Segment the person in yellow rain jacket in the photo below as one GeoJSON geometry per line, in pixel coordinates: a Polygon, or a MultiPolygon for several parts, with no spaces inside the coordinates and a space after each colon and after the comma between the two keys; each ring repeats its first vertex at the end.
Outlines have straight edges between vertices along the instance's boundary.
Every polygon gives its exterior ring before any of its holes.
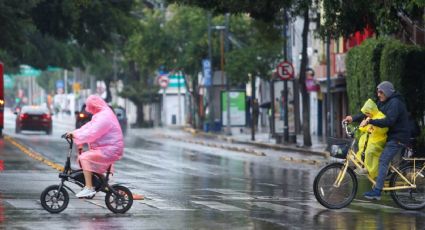
{"type": "MultiPolygon", "coordinates": [[[[379,159],[385,145],[387,137],[388,128],[382,128],[368,124],[366,122],[362,122],[359,129],[362,133],[358,145],[359,149],[356,155],[358,159],[362,159],[362,155],[364,152],[364,163],[369,175],[372,179],[376,178],[378,174],[379,159]],[[362,124],[366,124],[363,127],[362,124]]],[[[386,117],[378,108],[374,101],[369,98],[362,107],[361,112],[366,116],[365,120],[376,119],[382,119],[386,117]]]]}

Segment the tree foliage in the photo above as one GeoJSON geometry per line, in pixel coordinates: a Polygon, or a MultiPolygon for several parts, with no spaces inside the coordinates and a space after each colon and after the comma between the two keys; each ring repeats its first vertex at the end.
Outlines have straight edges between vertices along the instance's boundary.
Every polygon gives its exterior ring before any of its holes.
{"type": "Polygon", "coordinates": [[[144,121],[143,112],[143,104],[158,101],[158,95],[159,87],[154,84],[155,78],[155,71],[162,65],[166,63],[167,55],[170,49],[170,44],[163,29],[163,15],[160,11],[144,9],[143,12],[143,17],[139,19],[139,23],[134,33],[130,37],[124,48],[124,57],[127,63],[126,74],[127,75],[124,79],[124,88],[120,95],[127,98],[128,98],[138,106],[138,114],[136,123],[141,126],[144,121]]]}
{"type": "Polygon", "coordinates": [[[35,25],[41,33],[51,35],[59,39],[67,41],[73,39],[82,46],[89,49],[103,49],[109,44],[113,43],[115,34],[127,35],[131,33],[133,21],[130,13],[133,4],[133,0],[122,0],[118,1],[110,0],[79,0],[75,1],[67,0],[42,0],[32,9],[31,14],[35,25]]]}
{"type": "Polygon", "coordinates": [[[282,49],[283,40],[277,30],[265,25],[268,24],[261,21],[256,21],[244,15],[231,17],[229,29],[231,33],[241,44],[240,46],[233,45],[231,50],[226,56],[226,71],[228,73],[233,84],[247,83],[249,79],[247,75],[258,76],[264,79],[270,79],[271,73],[279,61],[283,60],[282,49]]]}
{"type": "Polygon", "coordinates": [[[207,9],[218,14],[230,13],[233,14],[248,13],[252,18],[257,19],[268,22],[273,22],[279,13],[281,9],[290,5],[291,0],[271,0],[263,1],[259,0],[255,1],[235,0],[212,0],[208,1],[200,0],[168,0],[167,2],[171,3],[175,3],[187,5],[197,6],[201,8],[207,9]]]}
{"type": "Polygon", "coordinates": [[[0,51],[0,59],[8,65],[12,64],[16,65],[19,61],[19,57],[21,57],[25,46],[28,42],[28,34],[32,32],[35,29],[31,21],[31,18],[29,13],[32,8],[36,5],[37,1],[35,0],[27,0],[25,1],[0,1],[0,32],[0,42],[1,46],[0,51]]]}
{"type": "Polygon", "coordinates": [[[0,1],[0,18],[1,22],[0,45],[0,59],[5,63],[9,70],[11,66],[16,67],[20,64],[25,63],[40,68],[44,68],[49,65],[66,67],[83,65],[84,50],[107,49],[117,35],[126,36],[132,32],[134,18],[129,14],[132,8],[133,0],[116,1],[112,0],[104,1],[94,1],[80,0],[76,1],[66,0],[26,0],[22,1],[0,1]]]}
{"type": "Polygon", "coordinates": [[[398,14],[403,13],[407,14],[413,18],[422,20],[424,1],[422,0],[403,0],[381,1],[355,0],[342,1],[338,0],[322,0],[324,13],[322,16],[323,20],[320,29],[320,35],[324,38],[329,35],[333,37],[338,37],[343,36],[347,37],[357,31],[363,31],[364,28],[369,27],[381,35],[387,35],[394,34],[401,30],[402,28],[398,14]]]}
{"type": "Polygon", "coordinates": [[[376,86],[382,81],[389,81],[393,83],[397,91],[401,93],[405,99],[407,107],[413,118],[424,124],[423,120],[425,108],[425,103],[423,99],[425,95],[425,85],[423,80],[425,77],[425,49],[417,46],[403,44],[399,41],[392,39],[384,39],[368,39],[361,45],[350,50],[347,57],[347,89],[350,105],[350,111],[354,113],[358,112],[365,101],[369,98],[375,98],[376,86]]]}

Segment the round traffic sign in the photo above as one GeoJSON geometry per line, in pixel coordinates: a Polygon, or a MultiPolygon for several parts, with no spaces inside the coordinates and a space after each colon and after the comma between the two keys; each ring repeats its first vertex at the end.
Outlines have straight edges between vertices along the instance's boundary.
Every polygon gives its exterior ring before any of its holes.
{"type": "Polygon", "coordinates": [[[279,63],[276,69],[276,71],[279,77],[283,80],[289,80],[293,78],[294,74],[294,68],[292,64],[293,63],[287,62],[289,61],[286,61],[279,63]]]}
{"type": "Polygon", "coordinates": [[[161,88],[167,88],[169,83],[169,79],[168,76],[164,75],[162,75],[158,77],[158,84],[159,84],[161,88]]]}

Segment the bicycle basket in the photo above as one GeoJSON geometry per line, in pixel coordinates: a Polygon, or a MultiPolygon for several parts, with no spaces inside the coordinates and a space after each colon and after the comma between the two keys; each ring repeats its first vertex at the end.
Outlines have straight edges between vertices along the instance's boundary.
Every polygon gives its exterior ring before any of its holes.
{"type": "Polygon", "coordinates": [[[328,147],[327,149],[330,153],[330,155],[336,158],[345,159],[349,150],[351,142],[349,139],[346,139],[329,137],[328,140],[328,147]]]}

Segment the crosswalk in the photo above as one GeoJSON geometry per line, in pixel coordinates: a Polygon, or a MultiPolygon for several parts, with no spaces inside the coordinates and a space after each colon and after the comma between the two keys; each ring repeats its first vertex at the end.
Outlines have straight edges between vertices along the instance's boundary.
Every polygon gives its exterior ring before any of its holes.
{"type": "MultiPolygon", "coordinates": [[[[193,195],[180,195],[181,197],[169,197],[162,191],[147,191],[134,188],[133,193],[144,194],[145,200],[135,200],[131,209],[124,215],[111,215],[105,204],[105,197],[103,193],[99,193],[92,199],[78,199],[70,193],[70,201],[66,210],[59,215],[51,216],[59,219],[63,217],[72,218],[81,218],[85,216],[91,216],[95,219],[105,216],[114,218],[119,221],[123,217],[131,218],[136,223],[145,226],[147,222],[158,224],[160,230],[166,225],[172,225],[171,229],[191,229],[184,226],[175,228],[174,224],[191,223],[201,223],[216,230],[215,224],[224,224],[224,229],[251,229],[250,226],[261,224],[265,225],[253,229],[346,229],[352,224],[351,220],[366,218],[372,219],[376,216],[383,213],[391,219],[400,217],[405,218],[401,221],[421,219],[423,215],[423,211],[408,211],[377,203],[368,202],[360,200],[354,200],[352,204],[345,208],[336,210],[329,210],[319,204],[311,194],[303,194],[307,196],[292,197],[272,196],[258,196],[251,192],[247,193],[243,190],[216,188],[195,189],[190,191],[193,195]],[[233,228],[234,225],[245,227],[233,228]],[[332,227],[335,223],[337,227],[332,227]]],[[[14,219],[23,212],[35,219],[49,214],[41,206],[40,202],[36,196],[29,198],[15,197],[10,193],[3,193],[3,199],[0,195],[0,207],[8,211],[3,214],[6,218],[14,219]]],[[[188,194],[188,190],[182,193],[188,194]]]]}
{"type": "MultiPolygon", "coordinates": [[[[293,213],[301,213],[314,211],[318,212],[328,210],[319,204],[314,200],[306,200],[302,202],[289,199],[276,199],[270,200],[270,198],[252,197],[245,194],[243,197],[230,199],[214,199],[211,195],[203,196],[198,195],[192,196],[190,200],[177,201],[164,198],[154,194],[144,194],[146,198],[143,200],[135,200],[129,213],[145,212],[150,210],[173,211],[186,211],[191,212],[201,210],[206,210],[224,212],[249,212],[253,210],[259,211],[264,210],[268,210],[280,213],[288,212],[293,213]]],[[[92,210],[101,209],[107,210],[104,200],[104,194],[99,194],[93,199],[79,199],[72,197],[71,198],[67,209],[79,209],[83,208],[92,210]]],[[[390,213],[405,212],[403,210],[389,206],[356,200],[349,207],[340,210],[341,212],[348,213],[359,213],[359,208],[372,210],[383,209],[390,213]]],[[[38,199],[20,198],[1,199],[1,201],[16,209],[25,210],[31,210],[42,209],[38,199]]],[[[221,194],[222,197],[227,194],[221,194]]]]}

